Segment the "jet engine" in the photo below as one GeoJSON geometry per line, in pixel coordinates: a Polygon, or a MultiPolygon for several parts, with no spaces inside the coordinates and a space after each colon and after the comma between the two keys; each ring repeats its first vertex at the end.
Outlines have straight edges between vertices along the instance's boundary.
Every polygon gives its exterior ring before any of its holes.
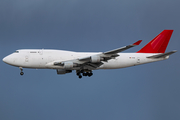
{"type": "Polygon", "coordinates": [[[72,62],[64,62],[64,67],[63,65],[64,69],[68,69],[66,70],[71,69],[72,69],[72,68],[77,66],[78,65],[72,62]]]}
{"type": "Polygon", "coordinates": [[[57,69],[56,72],[57,70],[57,74],[62,74],[71,73],[72,71],[73,70],[69,70],[57,69]]]}
{"type": "Polygon", "coordinates": [[[104,60],[102,59],[104,58],[99,57],[101,56],[93,55],[95,56],[91,56],[91,62],[94,63],[98,63],[104,60]]]}

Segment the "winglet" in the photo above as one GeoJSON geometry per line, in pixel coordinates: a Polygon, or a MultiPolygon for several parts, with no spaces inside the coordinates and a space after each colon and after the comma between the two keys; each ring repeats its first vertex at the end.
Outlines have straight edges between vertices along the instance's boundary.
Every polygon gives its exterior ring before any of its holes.
{"type": "Polygon", "coordinates": [[[138,41],[132,44],[134,45],[138,45],[143,41],[141,40],[138,41]]]}

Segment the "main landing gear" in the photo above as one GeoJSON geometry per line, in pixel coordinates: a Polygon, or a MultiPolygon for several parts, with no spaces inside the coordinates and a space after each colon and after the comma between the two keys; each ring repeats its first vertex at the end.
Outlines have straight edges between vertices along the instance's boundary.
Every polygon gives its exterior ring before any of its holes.
{"type": "Polygon", "coordinates": [[[79,71],[78,69],[76,72],[77,75],[81,80],[82,76],[88,76],[89,77],[93,75],[92,70],[86,70],[88,71],[82,70],[79,71]]]}
{"type": "Polygon", "coordinates": [[[21,70],[20,74],[21,76],[24,75],[23,68],[21,67],[18,68],[21,70]]]}

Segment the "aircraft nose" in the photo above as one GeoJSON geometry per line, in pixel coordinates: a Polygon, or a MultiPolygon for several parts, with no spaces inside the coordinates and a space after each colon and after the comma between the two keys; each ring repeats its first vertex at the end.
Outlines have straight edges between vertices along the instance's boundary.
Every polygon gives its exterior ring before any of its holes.
{"type": "Polygon", "coordinates": [[[7,63],[7,57],[4,57],[3,60],[3,62],[7,63]]]}
{"type": "Polygon", "coordinates": [[[7,63],[8,64],[12,63],[11,62],[11,60],[9,56],[7,56],[3,58],[3,62],[7,63]]]}

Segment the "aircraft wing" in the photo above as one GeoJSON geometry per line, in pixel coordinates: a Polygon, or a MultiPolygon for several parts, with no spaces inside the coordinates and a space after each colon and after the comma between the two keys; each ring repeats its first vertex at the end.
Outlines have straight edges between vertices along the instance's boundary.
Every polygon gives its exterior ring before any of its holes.
{"type": "Polygon", "coordinates": [[[140,40],[131,45],[126,46],[116,49],[109,51],[103,53],[106,55],[111,54],[115,54],[123,51],[135,46],[139,45],[142,41],[143,40],[140,40]]]}
{"type": "MultiPolygon", "coordinates": [[[[119,56],[117,53],[124,51],[135,46],[139,45],[142,41],[143,40],[140,40],[136,42],[131,45],[126,46],[112,50],[98,54],[99,56],[105,59],[105,60],[102,61],[106,61],[115,57],[119,56]]],[[[87,56],[89,57],[81,58],[80,57],[79,61],[91,61],[92,57],[93,56],[87,56]]]]}
{"type": "Polygon", "coordinates": [[[98,53],[94,55],[82,58],[75,59],[61,62],[54,62],[54,65],[64,66],[65,70],[66,68],[70,68],[70,65],[72,68],[87,69],[91,70],[95,69],[103,64],[103,62],[108,62],[108,60],[113,59],[115,59],[113,58],[120,56],[117,53],[121,52],[128,49],[138,45],[143,41],[141,40],[140,40],[136,42],[131,45],[126,46],[116,49],[101,53],[98,53]]]}

